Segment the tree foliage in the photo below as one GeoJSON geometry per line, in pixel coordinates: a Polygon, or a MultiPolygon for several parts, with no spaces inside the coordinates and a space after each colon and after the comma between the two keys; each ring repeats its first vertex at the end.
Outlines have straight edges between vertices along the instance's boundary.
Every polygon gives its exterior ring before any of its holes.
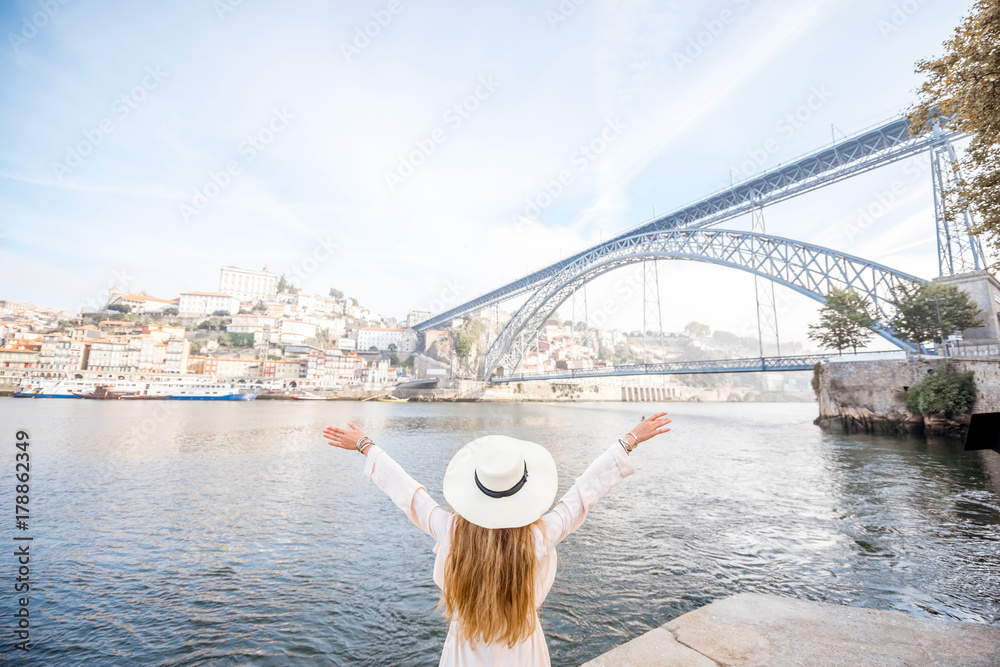
{"type": "Polygon", "coordinates": [[[283,273],[279,278],[277,289],[278,293],[298,294],[298,289],[289,281],[285,278],[283,273]]]}
{"type": "Polygon", "coordinates": [[[462,330],[458,333],[455,344],[456,354],[462,357],[467,356],[471,351],[474,344],[479,341],[480,337],[485,331],[485,325],[481,320],[467,316],[465,319],[465,324],[462,330]]]}
{"type": "Polygon", "coordinates": [[[253,346],[254,341],[254,337],[252,333],[235,333],[225,332],[220,334],[217,342],[220,346],[242,348],[248,348],[253,346]]]}
{"type": "Polygon", "coordinates": [[[705,324],[696,321],[692,321],[686,325],[684,331],[692,338],[708,336],[711,331],[709,326],[705,324]]]}
{"type": "Polygon", "coordinates": [[[820,310],[820,322],[816,325],[809,325],[808,337],[823,347],[829,349],[835,349],[842,353],[844,349],[850,348],[856,353],[858,346],[863,346],[874,335],[870,328],[875,324],[875,319],[871,313],[868,301],[854,291],[833,288],[828,296],[824,305],[820,310]]]}
{"type": "Polygon", "coordinates": [[[329,297],[336,299],[341,299],[344,295],[343,291],[331,287],[329,291],[329,297]]]}
{"type": "MultiPolygon", "coordinates": [[[[996,251],[1000,251],[1000,108],[1000,3],[995,0],[976,0],[970,13],[956,29],[954,35],[944,43],[946,53],[939,58],[918,61],[915,72],[927,75],[919,90],[918,101],[908,112],[912,134],[921,134],[942,117],[949,117],[949,125],[973,137],[960,163],[964,177],[957,180],[957,189],[946,199],[950,205],[945,215],[952,220],[957,212],[969,205],[979,218],[970,231],[985,239],[996,251]]],[[[996,261],[991,268],[995,271],[1000,267],[1000,252],[995,252],[996,261]]]]}
{"type": "Polygon", "coordinates": [[[968,293],[954,285],[931,281],[920,285],[914,284],[900,288],[900,294],[895,303],[897,311],[890,325],[901,338],[913,343],[920,343],[933,340],[941,341],[954,333],[982,325],[978,317],[980,310],[978,306],[968,293]],[[940,312],[940,328],[938,317],[940,312]]]}
{"type": "Polygon", "coordinates": [[[976,398],[976,390],[972,372],[955,373],[947,361],[936,369],[932,369],[922,381],[907,390],[907,405],[913,413],[950,418],[970,413],[976,398]]]}

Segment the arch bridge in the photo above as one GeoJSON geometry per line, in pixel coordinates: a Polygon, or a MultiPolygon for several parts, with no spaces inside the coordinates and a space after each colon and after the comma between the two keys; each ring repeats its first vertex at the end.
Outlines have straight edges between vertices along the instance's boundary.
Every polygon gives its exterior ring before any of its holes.
{"type": "Polygon", "coordinates": [[[949,275],[982,269],[986,264],[978,239],[967,233],[973,219],[968,211],[946,216],[944,194],[960,177],[952,141],[962,135],[936,124],[930,131],[911,134],[908,122],[902,118],[865,131],[652,220],[415,325],[418,333],[450,322],[455,318],[488,308],[525,293],[531,293],[489,345],[482,370],[484,378],[498,380],[515,374],[528,350],[538,345],[535,336],[555,310],[587,283],[605,273],[630,264],[664,259],[706,262],[748,272],[756,276],[759,319],[765,311],[774,313],[773,330],[777,338],[776,310],[773,303],[773,284],[784,286],[824,303],[832,288],[849,289],[864,297],[875,316],[874,331],[903,349],[908,346],[889,328],[894,314],[893,302],[902,286],[925,282],[919,278],[865,259],[801,241],[766,234],[763,219],[764,207],[923,152],[930,154],[940,275],[949,275]],[[751,213],[753,232],[709,228],[746,213],[751,213]],[[762,305],[761,282],[768,283],[772,293],[770,306],[762,305]]]}

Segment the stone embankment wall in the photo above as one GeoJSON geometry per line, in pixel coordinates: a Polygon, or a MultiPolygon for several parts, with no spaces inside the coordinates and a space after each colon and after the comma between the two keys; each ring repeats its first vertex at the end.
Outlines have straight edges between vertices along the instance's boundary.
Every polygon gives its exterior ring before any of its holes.
{"type": "Polygon", "coordinates": [[[561,381],[530,381],[493,384],[471,380],[457,380],[450,389],[397,389],[393,394],[419,401],[495,401],[503,402],[572,401],[643,402],[669,401],[710,402],[777,400],[810,400],[807,394],[788,394],[777,392],[765,393],[745,387],[723,388],[705,388],[678,386],[656,387],[624,387],[581,379],[561,381]]]}
{"type": "MultiPolygon", "coordinates": [[[[943,361],[937,357],[912,356],[906,359],[850,361],[833,361],[822,364],[819,379],[819,416],[816,423],[824,428],[840,428],[849,432],[883,433],[890,434],[936,432],[964,435],[963,427],[968,425],[968,417],[954,422],[926,418],[911,413],[906,404],[906,390],[921,381],[929,371],[938,367],[943,361]]],[[[1000,412],[1000,360],[964,359],[952,359],[950,363],[956,372],[973,371],[976,385],[977,397],[972,413],[1000,412]]]]}

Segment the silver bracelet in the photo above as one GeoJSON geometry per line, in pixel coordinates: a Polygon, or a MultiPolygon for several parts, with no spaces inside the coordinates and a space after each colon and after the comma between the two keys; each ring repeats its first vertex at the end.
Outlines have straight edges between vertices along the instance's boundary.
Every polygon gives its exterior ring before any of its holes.
{"type": "Polygon", "coordinates": [[[371,445],[376,444],[367,436],[363,436],[357,441],[356,448],[359,452],[364,453],[362,443],[367,440],[371,445]]]}
{"type": "Polygon", "coordinates": [[[628,446],[624,439],[620,438],[618,440],[619,444],[623,447],[627,454],[630,454],[633,448],[635,447],[629,448],[628,446]]]}

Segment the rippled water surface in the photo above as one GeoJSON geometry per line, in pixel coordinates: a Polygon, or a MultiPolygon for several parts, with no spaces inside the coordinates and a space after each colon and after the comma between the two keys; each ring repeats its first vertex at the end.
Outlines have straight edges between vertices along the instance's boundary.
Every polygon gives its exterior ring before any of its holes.
{"type": "MultiPolygon", "coordinates": [[[[636,473],[617,486],[559,548],[560,572],[541,612],[554,665],[577,665],[682,613],[736,592],[762,592],[1000,626],[1000,456],[911,439],[830,435],[813,426],[814,404],[480,404],[99,402],[51,399],[0,399],[0,423],[8,452],[0,483],[8,510],[14,505],[13,436],[20,427],[31,434],[32,638],[30,661],[12,653],[7,639],[0,646],[0,660],[49,665],[407,665],[436,664],[446,632],[432,579],[433,545],[362,473],[363,456],[327,446],[319,433],[325,425],[357,422],[439,501],[444,468],[454,451],[474,437],[496,432],[539,442],[551,450],[560,469],[560,496],[593,458],[643,417],[661,409],[671,412],[674,430],[633,452],[636,473]]],[[[3,595],[4,619],[13,608],[12,592],[3,595]]],[[[4,528],[8,546],[14,533],[11,511],[4,528]]],[[[2,567],[10,581],[15,566],[9,556],[2,567]]]]}

